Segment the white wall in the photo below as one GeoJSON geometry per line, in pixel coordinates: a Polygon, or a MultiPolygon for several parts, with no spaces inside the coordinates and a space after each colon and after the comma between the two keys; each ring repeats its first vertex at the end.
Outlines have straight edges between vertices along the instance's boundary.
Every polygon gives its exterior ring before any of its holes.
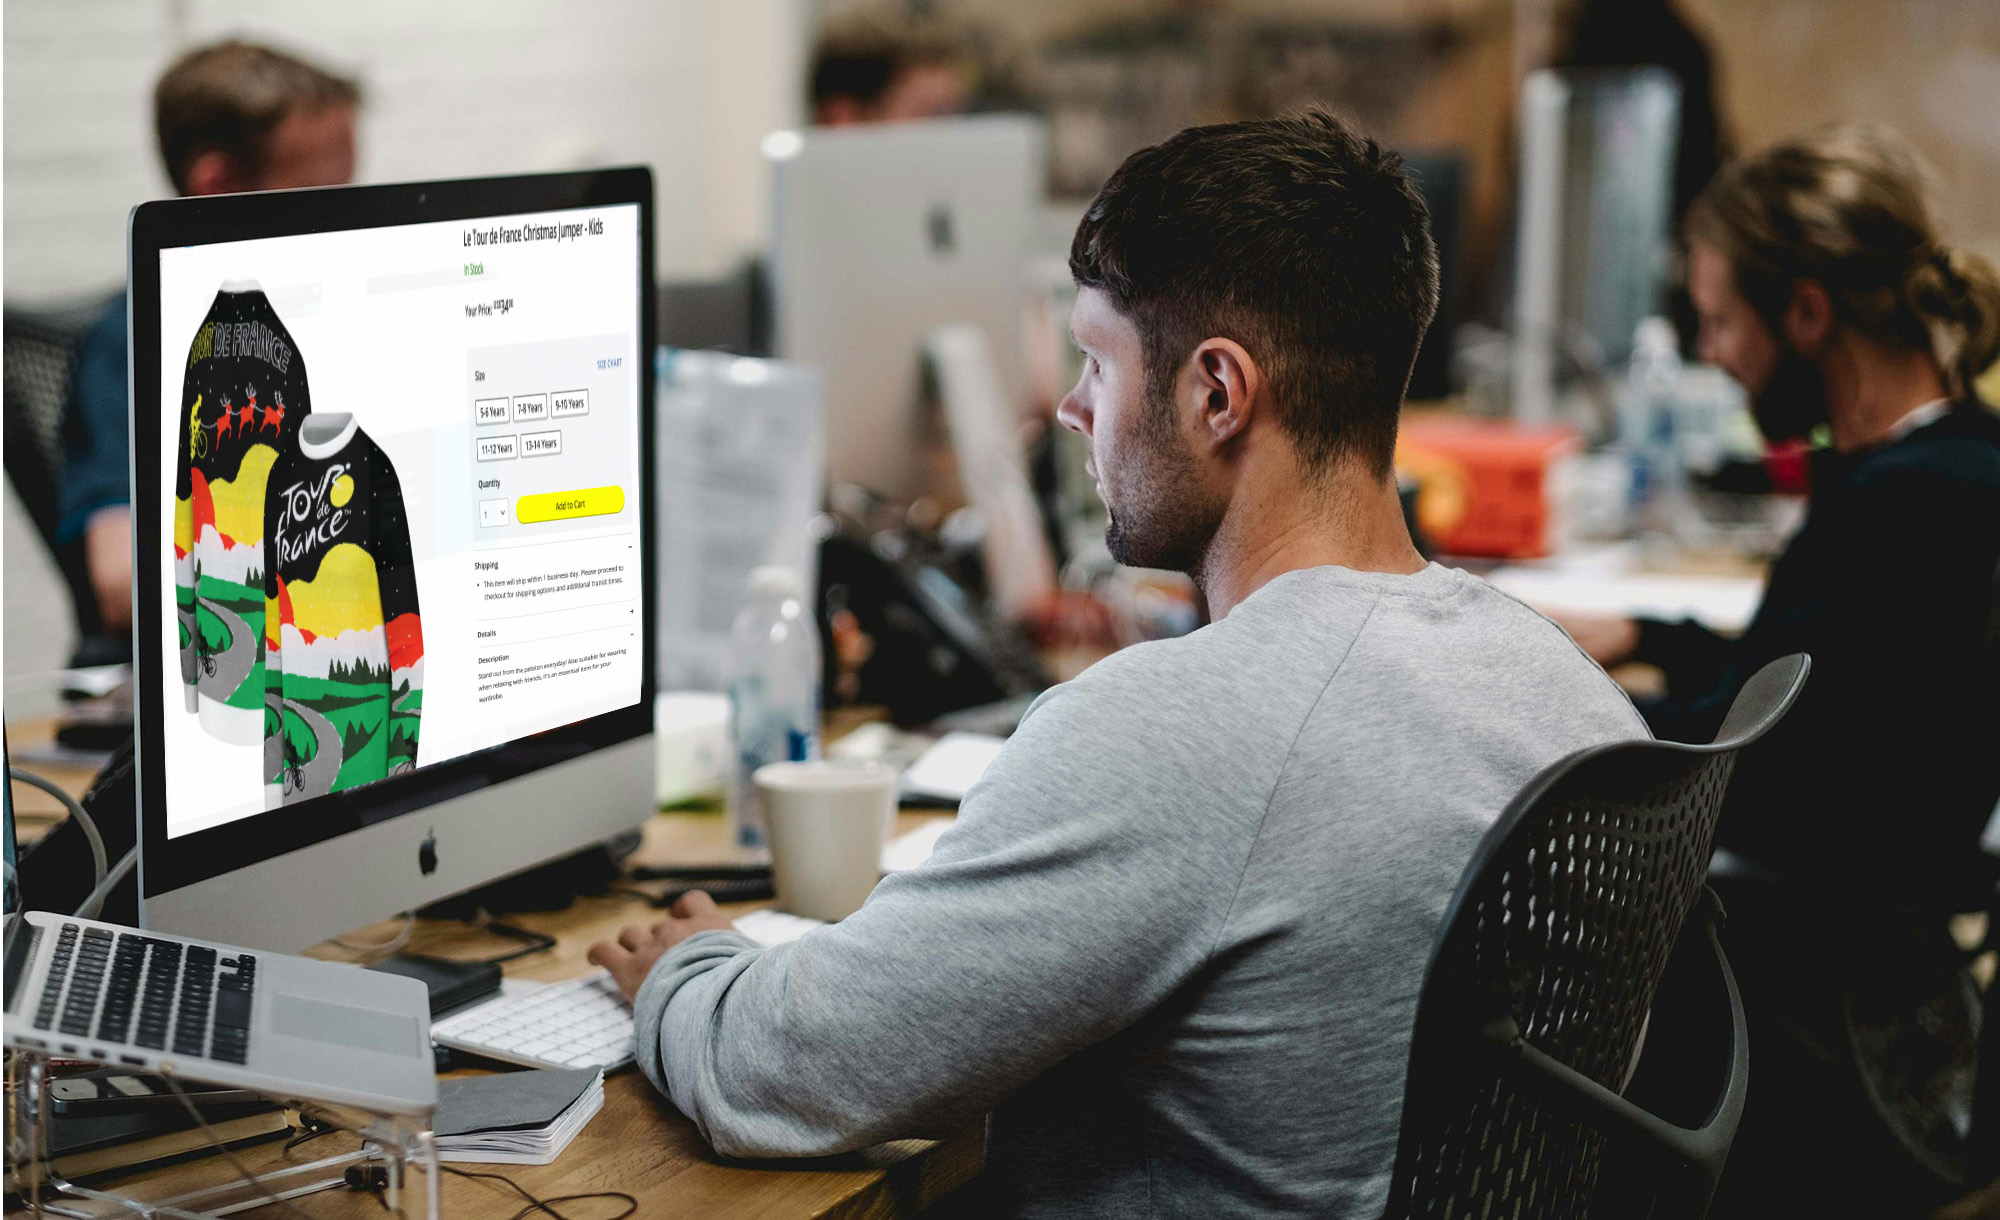
{"type": "Polygon", "coordinates": [[[159,70],[189,46],[235,33],[298,51],[360,77],[367,95],[361,126],[360,180],[386,181],[553,169],[618,162],[647,162],[657,173],[659,275],[669,279],[721,273],[760,243],[766,184],[756,144],[766,131],[798,122],[808,6],[804,0],[339,0],[9,0],[4,17],[5,293],[10,303],[65,300],[107,292],[123,279],[124,218],[132,204],[169,193],[152,141],[150,95],[159,70]]]}
{"type": "MultiPolygon", "coordinates": [[[[642,162],[656,171],[658,275],[668,279],[719,274],[762,243],[766,186],[758,142],[767,131],[800,121],[803,63],[813,11],[809,0],[378,0],[7,0],[0,96],[4,98],[4,293],[9,304],[56,303],[107,295],[123,281],[126,215],[133,204],[170,193],[151,132],[151,89],[162,67],[189,46],[236,33],[306,54],[360,78],[367,95],[361,123],[359,179],[390,181],[642,162]]],[[[64,662],[71,646],[66,596],[11,491],[6,496],[4,663],[10,712],[27,715],[41,688],[24,676],[64,662]]]]}

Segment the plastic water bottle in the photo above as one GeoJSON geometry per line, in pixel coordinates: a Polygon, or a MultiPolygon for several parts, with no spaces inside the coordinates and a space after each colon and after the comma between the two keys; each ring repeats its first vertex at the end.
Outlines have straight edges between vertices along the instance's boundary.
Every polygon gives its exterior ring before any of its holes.
{"type": "Polygon", "coordinates": [[[1644,532],[1673,532],[1687,493],[1687,471],[1682,462],[1676,426],[1677,402],[1683,372],[1673,325],[1663,317],[1647,317],[1637,327],[1631,361],[1619,401],[1619,443],[1630,465],[1630,507],[1635,527],[1644,532]]]}
{"type": "Polygon", "coordinates": [[[766,846],[766,824],[752,776],[758,768],[772,762],[819,758],[821,656],[817,627],[809,611],[800,574],[787,566],[764,566],[752,571],[747,601],[732,625],[729,690],[734,761],[728,800],[729,829],[735,844],[758,849],[766,846]]]}

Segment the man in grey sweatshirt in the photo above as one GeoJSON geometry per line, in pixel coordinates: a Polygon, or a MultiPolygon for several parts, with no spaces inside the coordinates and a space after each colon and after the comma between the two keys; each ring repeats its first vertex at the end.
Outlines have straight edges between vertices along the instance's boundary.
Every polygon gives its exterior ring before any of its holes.
{"type": "Polygon", "coordinates": [[[1423,561],[1409,542],[1390,472],[1397,416],[1415,349],[1436,305],[1436,263],[1425,211],[1394,156],[1327,115],[1191,129],[1126,161],[1084,216],[1071,253],[1079,295],[1071,326],[1085,366],[1058,417],[1088,438],[1117,559],[1191,573],[1216,620],[1188,637],[1125,649],[1039,699],[923,867],[886,878],[859,913],[785,946],[758,948],[699,894],[661,921],[592,948],[635,1001],[639,1066],[724,1155],[806,1157],[961,1128],[988,1115],[987,1166],[975,1189],[1006,1216],[1376,1216],[1382,1208],[1394,1153],[1414,1004],[1445,905],[1480,835],[1533,774],[1574,749],[1647,733],[1626,697],[1557,628],[1476,578],[1423,561]]]}

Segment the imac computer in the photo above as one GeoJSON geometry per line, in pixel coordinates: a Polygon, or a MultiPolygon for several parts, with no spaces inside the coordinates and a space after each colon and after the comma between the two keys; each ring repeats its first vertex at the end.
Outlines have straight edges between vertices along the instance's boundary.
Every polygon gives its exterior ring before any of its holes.
{"type": "Polygon", "coordinates": [[[984,333],[1005,405],[1018,412],[1024,393],[1022,318],[1029,295],[1028,262],[1042,211],[1046,134],[1042,120],[1025,115],[988,115],[770,134],[763,143],[773,182],[770,263],[776,354],[823,369],[829,482],[858,484],[892,499],[910,500],[923,490],[922,380],[927,340],[938,328],[963,323],[984,333]]]}
{"type": "Polygon", "coordinates": [[[646,168],[272,193],[144,203],[131,214],[129,270],[141,923],[169,932],[288,952],[609,839],[642,823],[653,807],[652,179],[646,168]]]}
{"type": "Polygon", "coordinates": [[[1664,308],[1672,254],[1672,184],[1680,117],[1680,85],[1670,71],[1649,67],[1539,71],[1530,74],[1522,86],[1520,199],[1513,315],[1516,348],[1511,368],[1513,410],[1521,421],[1537,425],[1560,417],[1571,364],[1620,374],[1628,362],[1639,322],[1664,308]]]}

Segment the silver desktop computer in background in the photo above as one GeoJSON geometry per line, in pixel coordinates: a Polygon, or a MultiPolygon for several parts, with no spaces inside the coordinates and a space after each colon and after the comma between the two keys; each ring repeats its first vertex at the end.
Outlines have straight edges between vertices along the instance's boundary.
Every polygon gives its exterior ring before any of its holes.
{"type": "Polygon", "coordinates": [[[1637,324],[1665,307],[1672,253],[1671,194],[1680,108],[1680,85],[1664,68],[1545,70],[1530,74],[1523,86],[1521,116],[1521,181],[1513,319],[1515,343],[1511,393],[1515,415],[1527,423],[1544,423],[1561,417],[1565,389],[1576,377],[1566,369],[1621,373],[1630,356],[1637,324]]]}
{"type": "MultiPolygon", "coordinates": [[[[909,500],[923,490],[925,423],[920,410],[927,339],[940,327],[964,323],[985,336],[1006,408],[1018,413],[1026,389],[1021,357],[1023,311],[1029,299],[1028,259],[1041,214],[1046,165],[1046,125],[1033,116],[997,114],[770,134],[762,145],[773,176],[770,265],[776,353],[823,369],[826,410],[828,480],[859,485],[892,499],[909,500]]],[[[1000,430],[1013,440],[1012,419],[1000,430]]]]}
{"type": "Polygon", "coordinates": [[[142,204],[131,216],[129,268],[141,921],[150,928],[287,952],[617,836],[649,816],[653,791],[652,181],[647,169],[271,193],[142,204]]]}

